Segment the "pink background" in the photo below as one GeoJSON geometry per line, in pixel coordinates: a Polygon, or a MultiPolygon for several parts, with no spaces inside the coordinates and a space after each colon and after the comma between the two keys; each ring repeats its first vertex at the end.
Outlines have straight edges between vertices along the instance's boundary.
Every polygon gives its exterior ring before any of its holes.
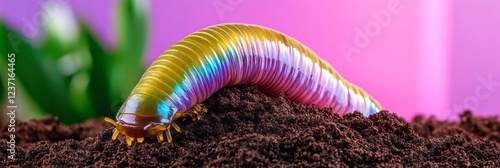
{"type": "MultiPolygon", "coordinates": [[[[223,23],[248,23],[266,26],[290,35],[312,49],[321,57],[327,61],[348,80],[362,87],[378,100],[384,108],[408,119],[416,114],[434,115],[442,119],[456,119],[456,114],[468,108],[479,114],[486,115],[498,115],[500,111],[500,86],[491,83],[486,86],[483,81],[491,76],[492,80],[500,82],[500,27],[500,1],[490,0],[477,1],[455,0],[422,0],[418,1],[406,0],[385,0],[373,1],[369,0],[319,1],[310,2],[295,0],[267,1],[231,0],[189,1],[151,1],[149,5],[151,10],[149,46],[147,50],[147,64],[151,63],[159,54],[171,45],[185,36],[197,30],[211,25],[223,23]],[[373,36],[363,45],[356,45],[354,39],[360,35],[355,31],[358,29],[373,36]],[[379,13],[392,10],[391,19],[383,25],[371,12],[379,13]],[[340,48],[342,43],[354,46],[360,51],[351,55],[345,55],[340,48]],[[366,26],[370,28],[367,33],[366,26]]],[[[114,10],[118,1],[76,0],[68,2],[75,12],[87,21],[109,47],[113,47],[115,40],[114,10]]],[[[0,18],[19,29],[23,26],[23,18],[31,19],[40,9],[39,1],[14,1],[0,0],[0,18]]]]}

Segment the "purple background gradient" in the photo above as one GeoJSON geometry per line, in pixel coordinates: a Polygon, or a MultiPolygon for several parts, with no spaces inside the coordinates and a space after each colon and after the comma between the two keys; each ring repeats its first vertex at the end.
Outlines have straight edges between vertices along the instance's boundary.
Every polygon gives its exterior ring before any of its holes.
{"type": "MultiPolygon", "coordinates": [[[[312,49],[321,57],[326,60],[348,80],[360,86],[381,102],[384,108],[408,119],[416,114],[434,115],[442,119],[456,118],[456,114],[467,108],[484,115],[498,115],[500,111],[500,86],[496,83],[484,85],[490,76],[494,82],[500,82],[500,33],[500,2],[495,0],[472,1],[460,0],[444,0],[440,1],[428,0],[415,1],[409,0],[390,0],[372,1],[368,0],[340,1],[324,1],[312,3],[304,1],[263,1],[235,0],[185,1],[150,1],[151,16],[147,60],[148,65],[164,50],[185,36],[197,30],[211,25],[223,23],[250,23],[273,28],[293,37],[312,49]],[[367,33],[366,26],[373,36],[368,38],[370,44],[356,45],[357,29],[367,33]],[[383,25],[373,14],[392,10],[391,19],[383,25]],[[341,47],[343,43],[357,48],[359,52],[349,56],[342,52],[341,47]]],[[[99,36],[110,48],[115,45],[115,9],[118,1],[75,0],[68,2],[78,16],[90,23],[99,36]]],[[[23,18],[31,19],[40,9],[39,1],[14,1],[0,0],[0,17],[9,24],[21,30],[24,24],[23,18]]]]}

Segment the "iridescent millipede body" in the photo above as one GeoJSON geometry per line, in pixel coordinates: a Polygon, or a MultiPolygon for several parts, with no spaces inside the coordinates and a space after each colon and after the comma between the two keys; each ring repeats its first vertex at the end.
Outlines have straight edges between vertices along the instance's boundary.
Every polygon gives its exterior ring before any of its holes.
{"type": "Polygon", "coordinates": [[[345,114],[354,111],[359,111],[366,116],[377,112],[382,109],[379,104],[363,90],[346,81],[326,62],[321,59],[312,51],[297,41],[279,32],[266,28],[252,25],[236,24],[225,24],[206,28],[189,35],[169,48],[152,63],[133,90],[128,98],[119,111],[116,117],[117,122],[108,118],[104,119],[116,126],[112,139],[116,139],[119,133],[125,135],[126,141],[130,146],[135,137],[139,143],[146,137],[156,136],[159,141],[163,141],[165,132],[168,141],[171,143],[170,126],[180,132],[179,128],[173,121],[178,118],[188,116],[199,119],[202,112],[208,111],[199,104],[221,88],[227,86],[248,83],[252,83],[271,93],[282,93],[293,101],[307,105],[315,104],[318,108],[331,107],[333,113],[345,114]]]}

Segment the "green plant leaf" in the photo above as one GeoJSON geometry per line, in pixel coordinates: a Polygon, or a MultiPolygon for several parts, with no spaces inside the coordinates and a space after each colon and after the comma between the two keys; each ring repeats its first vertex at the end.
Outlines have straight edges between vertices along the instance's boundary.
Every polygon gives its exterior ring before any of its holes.
{"type": "MultiPolygon", "coordinates": [[[[56,63],[51,59],[45,56],[41,53],[40,49],[35,47],[31,44],[21,35],[2,23],[0,23],[0,28],[3,32],[0,42],[0,51],[2,55],[7,55],[7,53],[14,53],[16,56],[16,82],[20,82],[24,87],[24,89],[35,103],[47,114],[55,115],[60,117],[63,123],[71,123],[83,121],[81,117],[72,113],[74,109],[71,108],[67,92],[68,89],[67,82],[57,69],[56,63]]],[[[0,62],[4,64],[6,60],[2,59],[0,62]]]]}
{"type": "Polygon", "coordinates": [[[138,81],[144,71],[144,67],[143,60],[147,42],[148,26],[148,6],[147,1],[126,0],[122,0],[118,6],[117,19],[117,35],[118,39],[117,44],[117,53],[112,64],[111,74],[112,78],[110,82],[113,96],[115,99],[123,97],[123,93],[129,93],[138,81]]]}
{"type": "Polygon", "coordinates": [[[85,38],[85,43],[88,48],[90,55],[92,59],[92,66],[90,74],[89,93],[92,101],[93,107],[94,116],[105,116],[110,117],[114,116],[116,112],[111,107],[111,98],[109,86],[108,82],[109,76],[109,64],[111,56],[99,42],[96,38],[92,33],[87,25],[81,22],[81,34],[84,40],[85,38]]]}
{"type": "MultiPolygon", "coordinates": [[[[0,75],[0,83],[1,81],[0,86],[0,104],[4,104],[2,103],[6,100],[6,96],[5,95],[7,94],[6,90],[6,86],[5,88],[4,83],[6,83],[4,79],[5,79],[5,77],[2,73],[2,75],[0,75]]],[[[1,120],[1,116],[0,118],[1,120]]]]}
{"type": "Polygon", "coordinates": [[[44,2],[42,6],[42,10],[46,12],[43,16],[45,26],[44,27],[44,36],[42,45],[42,49],[45,55],[58,59],[66,54],[74,51],[79,49],[78,41],[79,33],[78,23],[73,11],[72,11],[70,5],[65,3],[58,3],[44,2]],[[55,8],[58,10],[51,10],[55,8]]]}
{"type": "MultiPolygon", "coordinates": [[[[3,105],[5,100],[7,99],[6,93],[7,94],[6,88],[7,78],[7,71],[6,69],[2,71],[0,71],[0,105],[3,105]]],[[[0,54],[3,54],[0,57],[2,60],[0,61],[1,67],[7,67],[7,64],[8,52],[6,52],[7,48],[6,44],[4,44],[4,38],[0,39],[0,54]]],[[[3,37],[4,36],[6,35],[5,29],[3,27],[3,24],[0,20],[0,25],[2,28],[0,28],[0,35],[1,33],[3,37]]],[[[0,118],[0,124],[2,121],[4,120],[2,120],[4,116],[3,116],[1,117],[0,118]]]]}

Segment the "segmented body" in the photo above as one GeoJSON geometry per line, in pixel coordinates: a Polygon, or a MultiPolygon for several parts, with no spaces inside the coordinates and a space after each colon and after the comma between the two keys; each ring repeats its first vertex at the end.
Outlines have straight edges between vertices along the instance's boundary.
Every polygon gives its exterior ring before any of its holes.
{"type": "MultiPolygon", "coordinates": [[[[377,112],[382,109],[376,101],[361,89],[343,79],[329,64],[321,59],[312,51],[297,41],[279,32],[266,28],[252,25],[234,24],[226,24],[206,28],[189,35],[169,48],[152,63],[133,90],[129,99],[129,105],[124,105],[116,117],[119,121],[122,114],[131,113],[135,115],[160,118],[161,123],[171,123],[176,113],[186,112],[195,105],[202,102],[222,87],[246,83],[252,83],[271,93],[278,93],[283,92],[285,96],[293,101],[308,105],[314,104],[318,107],[333,107],[332,112],[342,114],[354,111],[360,111],[366,116],[377,112]],[[127,109],[130,104],[130,99],[140,99],[133,96],[138,95],[143,98],[148,97],[144,102],[158,105],[148,110],[134,110],[135,106],[127,109]]],[[[139,105],[142,101],[134,101],[139,105]]]]}

